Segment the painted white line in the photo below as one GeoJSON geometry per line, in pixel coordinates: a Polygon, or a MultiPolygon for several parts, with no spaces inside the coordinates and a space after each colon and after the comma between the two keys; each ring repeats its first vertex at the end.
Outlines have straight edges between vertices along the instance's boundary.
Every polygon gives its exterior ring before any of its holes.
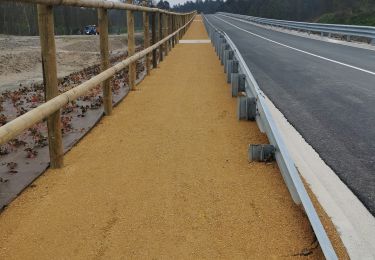
{"type": "Polygon", "coordinates": [[[242,22],[253,25],[254,26],[265,29],[279,32],[291,35],[308,39],[311,39],[324,42],[329,42],[346,46],[368,50],[375,51],[375,45],[368,44],[368,43],[353,41],[347,42],[349,41],[343,40],[344,39],[339,40],[335,38],[330,38],[327,36],[323,36],[315,34],[308,34],[310,33],[285,28],[266,25],[263,25],[252,21],[244,20],[242,22]],[[334,42],[329,41],[334,39],[334,42]]]}
{"type": "MultiPolygon", "coordinates": [[[[312,56],[318,58],[337,64],[354,69],[363,72],[370,74],[374,76],[375,76],[375,72],[364,69],[348,64],[331,59],[315,54],[306,51],[287,45],[262,36],[244,29],[224,20],[216,16],[214,16],[215,18],[220,20],[240,30],[257,37],[276,44],[296,51],[312,56]]],[[[242,20],[237,18],[229,17],[227,18],[229,18],[243,22],[246,22],[242,20]]],[[[227,17],[227,16],[222,15],[222,16],[227,17]]]]}
{"type": "Polygon", "coordinates": [[[191,40],[180,40],[179,43],[186,44],[198,44],[203,43],[208,44],[206,43],[211,43],[211,41],[210,40],[200,39],[195,39],[191,40]]]}

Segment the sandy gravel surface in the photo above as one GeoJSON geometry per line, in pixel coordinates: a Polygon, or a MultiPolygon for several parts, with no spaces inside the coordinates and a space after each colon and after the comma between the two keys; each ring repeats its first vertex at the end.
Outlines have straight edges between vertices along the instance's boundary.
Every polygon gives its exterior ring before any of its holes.
{"type": "MultiPolygon", "coordinates": [[[[16,88],[20,84],[24,85],[33,82],[37,82],[42,80],[42,70],[39,37],[19,36],[12,36],[0,35],[0,90],[16,88]]],[[[99,36],[88,36],[81,35],[77,36],[56,36],[57,62],[58,76],[62,77],[74,72],[95,64],[100,63],[99,36]]],[[[126,52],[127,41],[125,35],[111,35],[109,39],[110,43],[110,50],[114,55],[126,52]]],[[[140,40],[140,34],[137,39],[140,40]]]]}
{"type": "MultiPolygon", "coordinates": [[[[165,62],[140,84],[114,111],[113,116],[105,118],[74,148],[65,157],[65,167],[60,170],[49,170],[41,177],[0,215],[0,259],[80,259],[159,258],[180,259],[203,258],[294,259],[304,252],[311,252],[305,259],[323,259],[304,212],[292,202],[276,164],[248,163],[246,156],[248,143],[267,143],[266,137],[259,132],[256,123],[238,122],[235,114],[236,100],[231,98],[222,68],[210,44],[179,44],[168,56],[165,62]]],[[[194,22],[186,39],[207,38],[200,22],[194,22]]]]}

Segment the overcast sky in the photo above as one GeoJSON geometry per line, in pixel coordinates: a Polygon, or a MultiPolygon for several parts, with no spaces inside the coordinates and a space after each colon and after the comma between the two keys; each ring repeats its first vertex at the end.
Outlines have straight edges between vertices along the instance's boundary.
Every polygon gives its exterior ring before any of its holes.
{"type": "MultiPolygon", "coordinates": [[[[181,4],[188,1],[189,0],[167,0],[172,6],[177,4],[181,3],[181,4]]],[[[155,2],[159,2],[161,0],[155,0],[155,2]]],[[[119,1],[117,0],[109,0],[112,1],[119,1]]],[[[162,0],[164,1],[166,0],[162,0]]],[[[196,0],[192,0],[194,1],[196,0]]]]}
{"type": "Polygon", "coordinates": [[[186,2],[188,0],[168,0],[170,1],[167,0],[172,6],[177,4],[186,2]]]}

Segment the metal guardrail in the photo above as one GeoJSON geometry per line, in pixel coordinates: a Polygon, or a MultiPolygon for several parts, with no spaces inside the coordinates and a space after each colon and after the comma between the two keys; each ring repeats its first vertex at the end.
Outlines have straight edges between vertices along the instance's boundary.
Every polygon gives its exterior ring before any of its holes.
{"type": "Polygon", "coordinates": [[[311,23],[305,22],[301,22],[282,20],[270,19],[250,16],[228,13],[221,12],[217,14],[222,14],[228,16],[234,17],[260,24],[265,25],[280,27],[288,29],[292,29],[302,31],[311,32],[315,32],[320,33],[323,37],[326,33],[330,38],[332,34],[334,34],[346,36],[347,40],[350,41],[351,36],[362,37],[370,39],[371,43],[375,45],[375,27],[369,26],[346,25],[336,24],[311,23]]]}
{"type": "Polygon", "coordinates": [[[338,259],[336,254],[314,207],[291,157],[276,125],[269,108],[268,108],[266,99],[263,93],[260,89],[255,79],[246,64],[241,54],[235,45],[226,33],[217,28],[204,17],[205,25],[216,51],[221,60],[223,65],[231,63],[228,59],[238,62],[238,67],[236,73],[231,73],[229,65],[224,69],[228,74],[228,79],[235,74],[244,76],[245,80],[245,86],[244,91],[247,97],[255,99],[256,105],[256,114],[255,119],[261,131],[266,133],[270,142],[275,148],[275,157],[285,182],[294,201],[298,205],[302,204],[317,238],[323,252],[326,258],[332,260],[338,259]],[[231,58],[228,54],[229,50],[233,54],[231,58]]]}

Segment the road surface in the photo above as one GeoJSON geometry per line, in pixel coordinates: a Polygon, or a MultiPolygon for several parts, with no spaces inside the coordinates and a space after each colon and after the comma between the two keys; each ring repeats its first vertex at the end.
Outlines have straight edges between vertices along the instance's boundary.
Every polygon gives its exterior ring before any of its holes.
{"type": "Polygon", "coordinates": [[[209,15],[208,19],[217,27],[224,30],[238,48],[261,88],[288,120],[301,134],[304,138],[318,153],[322,158],[363,203],[375,216],[375,51],[316,40],[262,28],[245,21],[221,15],[209,15]]]}

